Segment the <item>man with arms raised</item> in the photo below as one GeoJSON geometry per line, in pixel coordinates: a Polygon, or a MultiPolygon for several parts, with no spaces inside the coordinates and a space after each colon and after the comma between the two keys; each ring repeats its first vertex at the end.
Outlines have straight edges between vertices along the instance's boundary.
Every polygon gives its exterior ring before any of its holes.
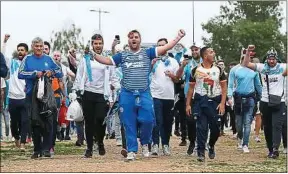
{"type": "Polygon", "coordinates": [[[177,36],[175,39],[164,46],[154,48],[140,49],[141,37],[140,33],[136,30],[132,30],[128,35],[128,42],[131,50],[120,53],[113,56],[111,60],[97,54],[94,56],[96,60],[104,64],[111,65],[121,66],[123,73],[123,78],[121,82],[121,91],[119,100],[121,116],[121,121],[124,126],[127,142],[127,149],[128,153],[127,160],[134,160],[136,156],[135,154],[138,150],[137,135],[137,122],[141,123],[140,124],[141,135],[140,139],[142,147],[142,155],[149,158],[148,144],[151,143],[151,138],[153,126],[155,121],[154,116],[153,102],[149,86],[149,75],[151,67],[151,60],[159,56],[164,55],[167,51],[171,49],[185,36],[185,32],[182,30],[179,31],[177,36]]]}

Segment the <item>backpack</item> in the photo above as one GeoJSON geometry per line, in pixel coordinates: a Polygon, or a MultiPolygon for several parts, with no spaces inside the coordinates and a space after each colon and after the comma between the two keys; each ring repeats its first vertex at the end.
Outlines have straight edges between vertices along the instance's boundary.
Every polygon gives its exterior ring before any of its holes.
{"type": "Polygon", "coordinates": [[[5,59],[3,54],[2,53],[1,51],[0,58],[0,77],[5,78],[7,76],[8,72],[8,67],[7,67],[5,59]]]}

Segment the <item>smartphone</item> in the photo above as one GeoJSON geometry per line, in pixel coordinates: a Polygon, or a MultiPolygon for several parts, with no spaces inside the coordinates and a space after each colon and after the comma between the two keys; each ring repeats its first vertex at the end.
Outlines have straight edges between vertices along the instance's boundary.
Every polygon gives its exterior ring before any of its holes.
{"type": "Polygon", "coordinates": [[[184,59],[189,59],[189,57],[186,53],[186,55],[183,55],[184,59]]]}
{"type": "Polygon", "coordinates": [[[119,40],[118,41],[118,44],[120,44],[120,36],[119,35],[115,35],[115,39],[119,40]]]}

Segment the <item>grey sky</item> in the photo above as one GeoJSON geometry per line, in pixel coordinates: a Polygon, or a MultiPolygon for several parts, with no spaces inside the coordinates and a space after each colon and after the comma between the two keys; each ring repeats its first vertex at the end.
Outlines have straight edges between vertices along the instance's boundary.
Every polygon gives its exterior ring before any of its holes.
{"type": "MultiPolygon", "coordinates": [[[[73,1],[62,2],[54,1],[49,2],[47,1],[14,2],[2,1],[1,4],[1,43],[5,33],[12,34],[6,52],[9,57],[19,42],[25,42],[30,46],[31,42],[34,37],[39,36],[46,40],[50,40],[52,30],[59,30],[72,21],[78,26],[82,28],[82,34],[85,39],[85,44],[92,35],[94,30],[98,30],[98,13],[89,12],[89,9],[98,8],[111,12],[108,14],[103,14],[101,24],[105,42],[105,48],[109,50],[115,35],[120,35],[122,45],[127,42],[127,34],[130,30],[135,29],[139,30],[142,36],[142,42],[156,42],[160,37],[165,37],[169,40],[174,39],[179,29],[183,28],[187,33],[181,42],[186,46],[192,45],[192,2],[184,1],[181,2],[177,1],[163,1],[155,2],[149,1],[145,2],[139,1],[119,1],[113,2],[89,1],[85,2],[73,1]]],[[[201,23],[206,22],[212,17],[219,14],[220,10],[220,5],[228,3],[224,1],[195,1],[195,42],[202,45],[201,37],[208,34],[202,31],[201,23]]],[[[283,16],[286,18],[286,2],[283,2],[282,6],[283,10],[283,16]]],[[[286,26],[285,19],[283,23],[282,32],[286,32],[286,26]]]]}

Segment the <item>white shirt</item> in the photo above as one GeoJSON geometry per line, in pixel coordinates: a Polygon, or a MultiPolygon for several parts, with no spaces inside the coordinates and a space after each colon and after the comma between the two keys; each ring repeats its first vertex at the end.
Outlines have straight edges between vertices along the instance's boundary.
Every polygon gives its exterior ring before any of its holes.
{"type": "Polygon", "coordinates": [[[4,78],[1,77],[1,89],[5,88],[6,86],[6,84],[4,78]]]}
{"type": "MultiPolygon", "coordinates": [[[[152,77],[150,86],[151,92],[153,98],[163,99],[170,100],[174,100],[174,83],[171,78],[165,75],[165,71],[169,71],[174,75],[176,75],[177,70],[179,69],[179,65],[176,60],[170,57],[166,60],[170,61],[170,63],[167,67],[165,64],[162,60],[158,60],[159,62],[155,70],[155,72],[152,72],[152,77]]],[[[156,66],[157,62],[153,65],[156,66]]]]}
{"type": "MultiPolygon", "coordinates": [[[[26,97],[25,88],[25,80],[21,79],[18,78],[18,74],[20,65],[21,65],[22,61],[16,59],[8,58],[8,56],[5,56],[5,58],[6,64],[9,69],[10,75],[9,83],[8,98],[15,99],[23,99],[26,97]]],[[[6,48],[6,43],[4,43],[2,48],[3,54],[5,54],[6,48]]]]}
{"type": "Polygon", "coordinates": [[[267,70],[269,72],[268,76],[269,80],[269,94],[280,96],[282,96],[282,100],[280,101],[285,102],[285,95],[282,95],[284,90],[284,84],[285,76],[284,78],[283,73],[286,69],[288,64],[284,63],[278,63],[272,68],[267,65],[268,64],[256,63],[256,71],[260,72],[261,76],[261,79],[263,84],[261,101],[266,102],[268,102],[268,94],[266,78],[266,74],[267,70]]]}

